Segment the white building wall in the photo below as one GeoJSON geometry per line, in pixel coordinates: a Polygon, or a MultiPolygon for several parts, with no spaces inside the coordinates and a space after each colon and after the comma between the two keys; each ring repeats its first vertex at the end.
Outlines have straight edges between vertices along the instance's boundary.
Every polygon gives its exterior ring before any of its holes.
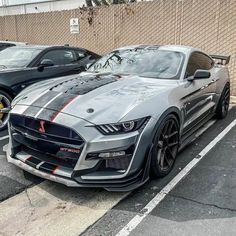
{"type": "Polygon", "coordinates": [[[0,6],[4,6],[17,5],[32,3],[41,2],[52,1],[54,0],[0,0],[0,6]]]}
{"type": "Polygon", "coordinates": [[[0,16],[11,15],[16,15],[34,13],[38,13],[51,11],[66,10],[75,9],[79,7],[81,7],[85,4],[85,0],[53,0],[55,1],[45,0],[38,1],[32,0],[21,0],[23,1],[15,0],[1,0],[0,7],[0,16]]]}

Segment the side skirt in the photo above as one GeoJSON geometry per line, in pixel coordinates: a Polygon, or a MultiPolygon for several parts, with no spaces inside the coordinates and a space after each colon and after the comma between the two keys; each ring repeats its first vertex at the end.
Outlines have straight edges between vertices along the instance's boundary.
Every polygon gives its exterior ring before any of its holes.
{"type": "Polygon", "coordinates": [[[179,152],[180,151],[189,144],[194,141],[197,137],[195,135],[196,132],[205,124],[215,115],[214,113],[210,113],[203,118],[187,132],[183,135],[181,137],[181,143],[179,148],[179,152]]]}

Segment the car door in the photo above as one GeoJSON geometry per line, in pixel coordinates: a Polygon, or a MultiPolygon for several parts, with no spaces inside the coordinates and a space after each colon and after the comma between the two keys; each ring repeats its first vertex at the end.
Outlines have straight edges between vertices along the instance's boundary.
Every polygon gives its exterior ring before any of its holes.
{"type": "Polygon", "coordinates": [[[78,58],[77,60],[76,55],[73,49],[51,49],[46,52],[41,54],[34,63],[28,69],[28,73],[30,78],[24,81],[24,85],[20,86],[26,87],[33,83],[47,79],[75,74],[79,73],[84,70],[84,67],[78,63],[78,58]],[[44,59],[49,60],[54,64],[50,66],[46,66],[40,69],[39,68],[40,63],[41,63],[44,59]]]}
{"type": "Polygon", "coordinates": [[[45,69],[37,74],[41,77],[50,78],[64,76],[78,73],[82,71],[84,69],[78,64],[78,60],[75,53],[73,49],[68,49],[64,48],[66,49],[57,49],[51,50],[46,53],[40,58],[35,66],[39,65],[41,61],[45,59],[50,60],[52,61],[54,65],[49,67],[45,67],[45,69]]]}
{"type": "Polygon", "coordinates": [[[184,82],[185,84],[184,86],[187,91],[187,95],[184,100],[185,100],[184,108],[185,112],[185,119],[183,133],[186,133],[199,123],[205,118],[213,112],[215,105],[216,87],[215,78],[212,77],[212,73],[209,78],[190,81],[189,82],[188,78],[195,75],[193,74],[199,69],[212,71],[214,65],[214,61],[209,57],[205,54],[200,52],[193,52],[190,57],[188,63],[186,71],[186,77],[184,82]]]}

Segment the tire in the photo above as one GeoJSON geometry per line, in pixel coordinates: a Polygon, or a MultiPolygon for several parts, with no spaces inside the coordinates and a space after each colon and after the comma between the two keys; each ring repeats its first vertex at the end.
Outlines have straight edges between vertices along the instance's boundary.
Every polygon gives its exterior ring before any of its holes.
{"type": "Polygon", "coordinates": [[[224,88],[219,101],[217,106],[216,113],[216,118],[219,119],[223,119],[227,116],[229,107],[230,99],[230,85],[228,84],[226,84],[224,88]]]}
{"type": "Polygon", "coordinates": [[[169,173],[172,169],[174,165],[179,146],[179,123],[175,115],[171,114],[165,117],[162,121],[160,125],[154,138],[154,142],[152,154],[150,170],[151,170],[151,175],[155,178],[163,177],[169,174],[169,173]]]}
{"type": "MultiPolygon", "coordinates": [[[[6,109],[11,108],[12,97],[8,94],[5,92],[1,90],[0,91],[0,109],[6,109]]],[[[5,130],[7,127],[7,125],[9,117],[8,113],[0,113],[0,131],[5,130]]]]}

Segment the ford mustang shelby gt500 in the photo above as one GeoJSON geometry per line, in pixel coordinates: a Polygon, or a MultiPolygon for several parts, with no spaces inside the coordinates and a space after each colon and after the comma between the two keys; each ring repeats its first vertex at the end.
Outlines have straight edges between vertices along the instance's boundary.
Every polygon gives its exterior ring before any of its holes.
{"type": "Polygon", "coordinates": [[[53,79],[35,84],[26,89],[14,99],[10,113],[9,126],[10,142],[7,149],[7,155],[8,161],[33,174],[68,186],[101,187],[114,191],[134,189],[146,182],[151,174],[155,177],[162,177],[168,174],[173,167],[178,150],[191,140],[195,131],[205,122],[212,117],[225,118],[229,107],[230,85],[228,70],[226,66],[230,58],[219,56],[209,56],[195,48],[180,46],[166,46],[146,45],[127,47],[118,49],[104,56],[91,66],[87,72],[75,75],[53,79]]]}

